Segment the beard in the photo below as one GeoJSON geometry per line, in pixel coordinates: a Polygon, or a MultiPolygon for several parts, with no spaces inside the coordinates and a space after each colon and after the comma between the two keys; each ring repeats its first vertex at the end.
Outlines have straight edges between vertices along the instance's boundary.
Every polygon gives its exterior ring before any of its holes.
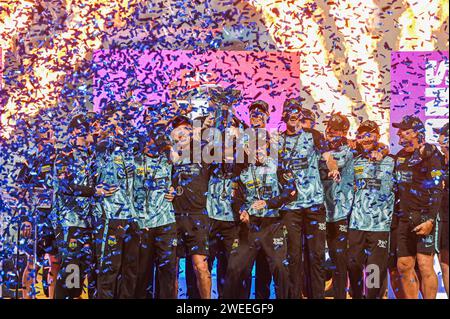
{"type": "Polygon", "coordinates": [[[364,141],[360,142],[360,144],[363,148],[364,150],[369,151],[375,149],[376,145],[376,142],[372,141],[364,141]]]}
{"type": "Polygon", "coordinates": [[[286,124],[286,128],[290,131],[297,131],[300,126],[298,123],[291,123],[289,120],[286,124]]]}
{"type": "Polygon", "coordinates": [[[399,143],[402,147],[406,148],[407,147],[411,147],[413,145],[412,142],[404,139],[401,139],[399,143]]]}

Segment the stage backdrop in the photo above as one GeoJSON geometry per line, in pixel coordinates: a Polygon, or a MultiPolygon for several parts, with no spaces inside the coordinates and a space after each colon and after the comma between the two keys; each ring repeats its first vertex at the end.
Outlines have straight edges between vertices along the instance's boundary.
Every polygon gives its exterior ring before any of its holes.
{"type": "MultiPolygon", "coordinates": [[[[433,128],[440,127],[448,121],[449,97],[449,52],[436,52],[393,52],[391,62],[391,114],[390,112],[391,123],[399,122],[404,115],[416,115],[424,122],[426,129],[426,138],[428,142],[437,143],[437,136],[433,136],[433,128]]],[[[399,151],[397,131],[391,124],[390,132],[391,151],[395,154],[399,151]]]]}
{"type": "Polygon", "coordinates": [[[262,99],[271,105],[272,112],[269,122],[269,128],[275,128],[280,123],[283,101],[289,97],[296,97],[300,95],[299,72],[300,65],[298,53],[272,52],[225,51],[210,51],[201,53],[184,50],[173,51],[167,50],[153,51],[120,50],[116,51],[100,50],[94,53],[95,76],[94,83],[94,110],[98,110],[103,103],[116,99],[122,99],[127,94],[132,93],[135,99],[144,105],[150,107],[160,102],[171,102],[171,89],[187,84],[191,86],[207,83],[214,83],[226,87],[232,86],[242,91],[243,100],[236,108],[237,114],[243,121],[248,121],[248,115],[247,108],[254,100],[262,99]]]}

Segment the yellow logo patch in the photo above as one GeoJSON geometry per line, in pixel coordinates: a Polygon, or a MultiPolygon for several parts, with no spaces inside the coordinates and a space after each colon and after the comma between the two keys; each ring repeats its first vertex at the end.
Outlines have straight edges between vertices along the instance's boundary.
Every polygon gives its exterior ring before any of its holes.
{"type": "Polygon", "coordinates": [[[110,246],[114,246],[117,244],[117,240],[116,237],[112,236],[109,236],[107,242],[108,245],[110,246]]]}
{"type": "Polygon", "coordinates": [[[255,183],[253,180],[252,180],[246,183],[247,188],[251,189],[254,188],[255,188],[255,186],[260,184],[260,180],[258,178],[255,183]]]}
{"type": "Polygon", "coordinates": [[[123,164],[124,162],[123,163],[123,158],[121,156],[117,156],[115,157],[114,158],[114,163],[117,164],[123,164]]]}
{"type": "Polygon", "coordinates": [[[442,172],[439,170],[433,170],[431,173],[431,177],[434,178],[440,177],[442,176],[442,172]]]}
{"type": "Polygon", "coordinates": [[[363,174],[364,170],[364,167],[362,166],[356,166],[355,165],[354,170],[355,175],[359,175],[363,174]]]}
{"type": "Polygon", "coordinates": [[[76,249],[78,245],[77,244],[77,240],[75,239],[70,239],[69,244],[69,248],[73,250],[74,249],[76,249]]]}

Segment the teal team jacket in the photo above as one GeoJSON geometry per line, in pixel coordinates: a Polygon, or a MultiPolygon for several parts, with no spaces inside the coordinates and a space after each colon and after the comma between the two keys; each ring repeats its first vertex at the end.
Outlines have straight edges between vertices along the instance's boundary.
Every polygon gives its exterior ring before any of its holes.
{"type": "Polygon", "coordinates": [[[97,183],[118,187],[118,191],[111,196],[100,199],[97,203],[97,214],[103,218],[108,220],[115,219],[133,219],[137,221],[138,215],[134,208],[133,201],[133,180],[135,168],[134,161],[134,156],[131,149],[122,141],[111,138],[101,142],[98,147],[97,156],[97,183]]]}
{"type": "Polygon", "coordinates": [[[283,162],[284,169],[289,170],[293,175],[297,189],[297,196],[295,200],[283,208],[287,210],[292,210],[312,207],[312,206],[324,204],[324,193],[319,171],[319,162],[322,153],[326,150],[323,139],[318,131],[312,130],[304,130],[295,135],[289,136],[283,133],[279,141],[280,158],[283,162]]]}
{"type": "Polygon", "coordinates": [[[341,178],[340,182],[336,182],[328,177],[328,170],[325,161],[320,162],[323,187],[324,187],[325,198],[326,218],[327,222],[335,222],[347,219],[351,212],[353,204],[354,192],[354,171],[353,166],[354,162],[352,149],[347,145],[343,145],[335,150],[329,151],[337,163],[341,178]]]}
{"type": "Polygon", "coordinates": [[[169,192],[172,185],[172,165],[164,154],[159,154],[153,158],[145,154],[141,154],[135,157],[135,172],[133,180],[133,201],[135,209],[139,217],[139,224],[141,228],[155,228],[173,223],[175,223],[175,217],[172,203],[163,197],[169,192]]]}
{"type": "Polygon", "coordinates": [[[349,228],[363,231],[386,232],[390,231],[394,207],[395,197],[394,188],[395,180],[394,176],[395,162],[391,156],[387,156],[381,161],[369,161],[369,159],[363,156],[359,156],[355,159],[354,166],[354,172],[356,189],[353,210],[351,215],[349,228]]]}

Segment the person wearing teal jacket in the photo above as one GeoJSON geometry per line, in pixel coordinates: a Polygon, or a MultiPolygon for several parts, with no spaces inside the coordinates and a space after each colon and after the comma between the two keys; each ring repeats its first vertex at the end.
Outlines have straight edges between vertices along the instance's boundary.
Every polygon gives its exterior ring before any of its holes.
{"type": "Polygon", "coordinates": [[[367,120],[360,125],[357,131],[357,155],[354,160],[355,198],[349,224],[349,231],[348,268],[352,294],[352,298],[357,299],[363,298],[363,292],[365,287],[367,292],[366,299],[383,299],[384,291],[383,286],[386,279],[389,255],[389,243],[392,218],[394,210],[395,194],[394,189],[395,179],[394,175],[395,161],[392,156],[386,155],[385,146],[379,143],[380,134],[378,125],[374,121],[367,120]],[[367,275],[365,281],[363,274],[365,268],[367,275]],[[376,276],[374,281],[370,278],[372,274],[376,276]]]}
{"type": "MultiPolygon", "coordinates": [[[[207,209],[210,220],[210,254],[208,262],[211,272],[215,260],[217,260],[216,272],[217,274],[217,291],[219,300],[223,298],[223,290],[228,263],[233,246],[237,238],[239,238],[240,228],[237,205],[238,201],[237,198],[239,190],[239,176],[245,164],[237,162],[236,148],[233,144],[233,157],[227,162],[226,147],[230,147],[225,144],[223,137],[222,142],[222,162],[212,164],[210,168],[211,175],[208,186],[207,205],[207,209]]],[[[224,135],[229,133],[224,129],[236,129],[247,127],[235,117],[226,113],[216,119],[216,128],[220,130],[224,135]]]]}
{"type": "Polygon", "coordinates": [[[17,181],[20,186],[20,192],[23,199],[20,211],[20,240],[19,248],[24,250],[27,256],[27,264],[22,275],[23,299],[36,299],[36,282],[37,274],[47,256],[50,263],[50,271],[44,283],[48,288],[48,296],[53,300],[59,264],[57,245],[53,227],[50,216],[52,211],[54,191],[52,187],[53,175],[53,167],[57,150],[55,146],[55,133],[51,114],[42,109],[38,114],[34,125],[40,125],[32,130],[33,137],[32,142],[36,144],[29,152],[25,161],[18,172],[17,181]]]}
{"type": "Polygon", "coordinates": [[[60,150],[55,160],[53,186],[55,194],[52,214],[60,260],[60,268],[56,284],[55,299],[77,298],[81,296],[84,279],[95,271],[95,267],[92,240],[92,217],[94,197],[101,194],[112,195],[110,191],[103,189],[101,185],[95,185],[93,166],[93,155],[91,151],[93,137],[90,123],[84,115],[78,115],[71,120],[68,127],[69,137],[67,145],[60,150]],[[69,277],[75,271],[79,274],[74,283],[69,277]]]}
{"type": "Polygon", "coordinates": [[[347,272],[348,220],[352,207],[354,194],[353,157],[353,151],[350,147],[346,137],[350,127],[350,123],[347,117],[339,113],[334,113],[327,122],[325,135],[327,140],[330,153],[336,161],[340,174],[340,181],[335,181],[328,177],[328,170],[324,161],[321,161],[320,167],[322,182],[324,189],[324,194],[327,224],[326,229],[328,250],[333,266],[332,270],[333,278],[334,299],[346,299],[347,291],[347,272]]]}
{"type": "Polygon", "coordinates": [[[247,279],[251,274],[252,268],[259,252],[263,251],[269,265],[270,273],[274,278],[276,295],[278,299],[288,298],[289,290],[289,276],[287,256],[286,228],[279,215],[279,209],[296,198],[296,191],[291,172],[281,170],[276,159],[267,156],[266,151],[269,143],[262,143],[263,145],[257,147],[254,161],[250,158],[248,167],[241,172],[240,181],[243,186],[243,196],[240,211],[240,220],[248,226],[248,235],[236,241],[230,256],[224,289],[224,299],[232,298],[247,299],[249,288],[244,286],[249,283],[247,279]]]}
{"type": "Polygon", "coordinates": [[[123,299],[134,298],[136,289],[139,251],[138,216],[133,204],[133,184],[134,166],[133,149],[128,146],[129,137],[123,135],[130,120],[125,111],[113,103],[104,114],[103,132],[106,137],[97,145],[96,158],[97,183],[105,185],[106,189],[113,192],[111,196],[104,196],[96,203],[96,217],[99,222],[95,229],[98,265],[98,298],[102,299],[119,298],[123,299]]]}
{"type": "Polygon", "coordinates": [[[286,124],[286,130],[281,135],[279,139],[280,160],[284,168],[292,172],[294,178],[297,191],[295,200],[283,207],[280,212],[288,232],[288,248],[289,268],[291,285],[290,294],[290,299],[300,299],[304,295],[309,298],[320,299],[324,298],[325,285],[324,274],[326,230],[326,216],[324,204],[324,192],[320,177],[319,164],[320,159],[323,158],[329,168],[329,175],[333,178],[340,178],[336,163],[328,151],[328,146],[322,134],[314,129],[302,127],[304,110],[298,100],[287,100],[284,105],[283,120],[286,124]]]}
{"type": "Polygon", "coordinates": [[[211,177],[209,181],[207,201],[207,209],[210,220],[210,255],[209,262],[210,270],[212,271],[214,260],[217,259],[217,279],[218,295],[219,299],[223,299],[223,287],[226,279],[225,277],[230,256],[234,242],[239,236],[239,224],[235,212],[235,202],[236,190],[238,186],[240,166],[236,164],[223,164],[211,166],[211,177]]]}
{"type": "Polygon", "coordinates": [[[136,298],[143,299],[173,299],[177,298],[176,282],[177,278],[177,257],[176,253],[177,243],[177,231],[174,210],[172,203],[174,196],[174,191],[171,180],[172,170],[172,165],[166,153],[161,147],[156,144],[154,138],[150,136],[145,138],[148,142],[144,140],[145,148],[135,155],[135,172],[133,182],[133,201],[135,209],[139,216],[138,222],[140,227],[139,267],[136,291],[136,298]],[[157,277],[153,278],[156,272],[157,277]]]}

